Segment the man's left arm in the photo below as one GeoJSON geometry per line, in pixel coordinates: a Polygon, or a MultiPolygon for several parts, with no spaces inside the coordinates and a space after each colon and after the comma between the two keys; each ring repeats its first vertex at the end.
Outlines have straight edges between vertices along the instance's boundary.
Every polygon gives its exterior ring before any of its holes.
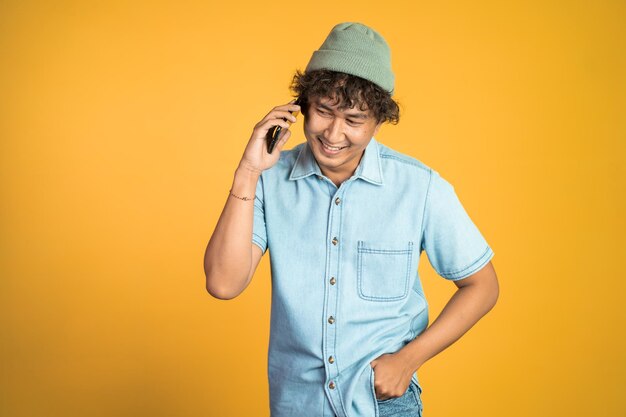
{"type": "Polygon", "coordinates": [[[400,350],[392,354],[385,354],[370,362],[375,369],[375,387],[377,398],[382,400],[403,395],[408,388],[412,375],[427,361],[451,345],[464,334],[488,312],[492,309],[496,302],[499,294],[499,287],[497,277],[492,263],[488,262],[485,266],[475,273],[465,278],[453,281],[458,288],[434,322],[418,336],[400,350]]]}

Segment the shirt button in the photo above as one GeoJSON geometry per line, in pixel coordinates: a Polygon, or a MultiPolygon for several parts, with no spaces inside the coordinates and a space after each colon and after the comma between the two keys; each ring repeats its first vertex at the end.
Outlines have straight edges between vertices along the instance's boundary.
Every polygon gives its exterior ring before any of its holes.
{"type": "Polygon", "coordinates": [[[339,205],[341,200],[340,199],[338,196],[335,200],[335,204],[338,205],[339,205]]]}
{"type": "Polygon", "coordinates": [[[332,363],[330,364],[334,363],[334,359],[333,356],[330,356],[328,359],[329,363],[332,363]]]}
{"type": "Polygon", "coordinates": [[[317,175],[317,178],[321,180],[322,178],[322,176],[321,175],[317,175]]]}
{"type": "Polygon", "coordinates": [[[334,237],[332,241],[333,245],[337,245],[338,241],[337,237],[334,237]]]}
{"type": "Polygon", "coordinates": [[[330,389],[334,389],[335,387],[335,383],[332,381],[330,381],[329,386],[330,389]]]}
{"type": "Polygon", "coordinates": [[[336,281],[335,277],[331,277],[330,282],[331,285],[335,285],[336,281]]]}
{"type": "Polygon", "coordinates": [[[333,316],[331,316],[328,318],[328,322],[331,324],[332,324],[336,321],[335,320],[333,316]]]}

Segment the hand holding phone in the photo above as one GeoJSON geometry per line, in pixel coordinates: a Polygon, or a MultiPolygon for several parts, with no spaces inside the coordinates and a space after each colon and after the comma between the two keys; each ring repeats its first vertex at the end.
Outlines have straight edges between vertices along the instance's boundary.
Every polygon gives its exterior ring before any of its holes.
{"type": "Polygon", "coordinates": [[[301,109],[296,100],[292,100],[288,103],[277,106],[272,109],[254,126],[253,131],[247,144],[241,159],[240,165],[256,173],[260,173],[277,163],[280,152],[268,152],[272,139],[276,139],[271,149],[282,148],[282,144],[286,142],[292,132],[289,129],[292,123],[297,121],[296,116],[301,109]],[[275,131],[275,126],[282,127],[282,134],[281,130],[275,131]]]}
{"type": "MultiPolygon", "coordinates": [[[[268,153],[272,153],[275,146],[278,141],[279,135],[282,129],[282,126],[275,126],[269,130],[267,136],[267,145],[268,153]]],[[[299,115],[299,111],[291,111],[289,112],[295,116],[299,115]]],[[[300,105],[300,98],[299,98],[292,104],[300,105]]],[[[285,118],[281,118],[285,121],[289,123],[289,121],[285,118]]]]}

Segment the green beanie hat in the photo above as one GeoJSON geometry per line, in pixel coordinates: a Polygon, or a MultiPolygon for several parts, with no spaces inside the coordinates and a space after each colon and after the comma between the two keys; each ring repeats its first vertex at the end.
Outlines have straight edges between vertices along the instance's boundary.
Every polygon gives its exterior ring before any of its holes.
{"type": "Polygon", "coordinates": [[[346,22],[335,25],[319,49],[314,52],[304,72],[320,69],[326,69],[351,74],[369,80],[391,94],[394,90],[394,74],[391,68],[390,48],[382,36],[373,29],[360,23],[352,22],[346,22]]]}

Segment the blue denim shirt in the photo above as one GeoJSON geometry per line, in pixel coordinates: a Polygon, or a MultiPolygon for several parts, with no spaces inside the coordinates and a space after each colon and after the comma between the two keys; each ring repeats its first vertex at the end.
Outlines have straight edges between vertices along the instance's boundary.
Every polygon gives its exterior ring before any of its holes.
{"type": "MultiPolygon", "coordinates": [[[[393,150],[372,138],[354,174],[338,187],[322,173],[307,143],[301,143],[290,150],[282,151],[278,163],[261,174],[256,190],[252,241],[265,251],[269,248],[272,282],[271,320],[268,365],[271,417],[311,416],[378,417],[379,413],[374,387],[374,374],[370,362],[384,353],[396,352],[426,329],[428,322],[428,307],[419,277],[418,266],[421,252],[426,251],[429,261],[439,275],[449,280],[458,280],[477,272],[493,257],[493,252],[462,206],[451,185],[435,171],[416,159],[393,150]]],[[[418,384],[416,373],[412,378],[418,384]]]]}

